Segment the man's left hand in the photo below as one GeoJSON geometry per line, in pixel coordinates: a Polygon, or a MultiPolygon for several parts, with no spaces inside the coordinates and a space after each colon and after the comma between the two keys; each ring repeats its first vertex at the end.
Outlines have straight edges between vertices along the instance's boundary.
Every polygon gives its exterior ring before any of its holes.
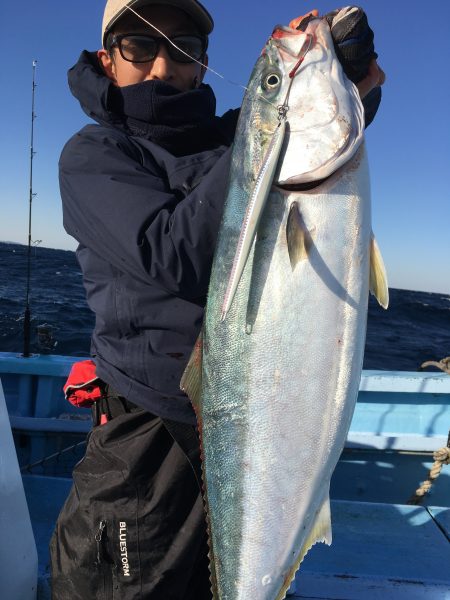
{"type": "Polygon", "coordinates": [[[384,84],[386,77],[384,72],[379,66],[376,59],[372,59],[369,65],[369,71],[367,76],[358,83],[356,85],[358,89],[361,99],[365,98],[374,88],[381,86],[384,84]]]}
{"type": "MultiPolygon", "coordinates": [[[[329,24],[337,55],[347,76],[355,83],[359,91],[361,99],[365,98],[373,89],[383,85],[386,79],[384,71],[380,68],[376,61],[377,55],[374,50],[373,39],[373,32],[368,24],[366,15],[362,9],[352,6],[330,12],[324,16],[329,24]]],[[[315,9],[289,22],[289,27],[295,29],[299,28],[303,20],[309,17],[319,17],[319,11],[315,9]]]]}

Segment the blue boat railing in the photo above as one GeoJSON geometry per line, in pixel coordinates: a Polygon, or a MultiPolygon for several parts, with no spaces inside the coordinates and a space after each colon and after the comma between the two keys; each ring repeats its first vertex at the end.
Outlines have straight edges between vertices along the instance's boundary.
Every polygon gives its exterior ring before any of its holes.
{"type": "MultiPolygon", "coordinates": [[[[435,441],[441,441],[447,436],[450,422],[450,377],[444,373],[426,372],[362,371],[360,391],[349,438],[350,447],[367,442],[367,435],[371,436],[375,446],[381,449],[405,449],[431,451],[435,446],[435,441]],[[393,432],[400,434],[407,447],[398,447],[399,441],[385,436],[393,432]],[[377,437],[394,445],[386,448],[377,437]]],[[[14,429],[26,431],[77,433],[87,432],[90,427],[88,410],[74,407],[65,401],[62,388],[72,364],[80,358],[52,355],[36,355],[26,359],[14,353],[0,353],[0,372],[12,425],[14,429]]]]}
{"type": "MultiPolygon", "coordinates": [[[[445,468],[426,501],[427,508],[403,505],[426,476],[433,461],[432,452],[445,445],[450,425],[450,377],[442,373],[364,371],[361,378],[359,396],[346,446],[337,466],[331,485],[334,540],[332,549],[319,544],[307,557],[297,578],[297,587],[302,597],[345,598],[352,600],[396,597],[400,600],[445,600],[448,596],[448,571],[442,566],[448,563],[448,543],[450,539],[450,467],[445,468]]],[[[0,373],[30,513],[39,557],[38,600],[49,600],[48,545],[57,515],[71,486],[71,470],[84,450],[82,443],[91,427],[90,410],[73,408],[64,398],[62,387],[73,363],[81,358],[58,356],[36,356],[26,359],[11,353],[0,353],[0,373]],[[79,449],[80,456],[68,452],[68,459],[44,462],[36,469],[29,469],[30,474],[23,472],[26,465],[39,465],[42,458],[61,454],[66,457],[64,450],[72,446],[79,449]]]]}
{"type": "MultiPolygon", "coordinates": [[[[332,492],[336,498],[397,502],[411,494],[421,477],[425,479],[432,462],[431,453],[446,444],[450,423],[450,377],[444,373],[425,372],[363,371],[358,399],[346,447],[333,479],[332,492]],[[389,481],[389,486],[380,491],[381,481],[389,481]],[[393,495],[386,494],[388,488],[393,495]]],[[[91,427],[90,410],[75,408],[65,400],[62,388],[72,364],[82,358],[52,355],[37,355],[26,359],[14,353],[0,353],[0,374],[21,466],[33,464],[83,440],[91,427]]],[[[72,467],[82,454],[84,449],[78,448],[77,453],[53,464],[47,463],[40,474],[70,477],[72,467]]],[[[439,501],[434,504],[448,505],[448,498],[444,502],[444,496],[450,497],[450,475],[444,473],[439,488],[439,501]]]]}
{"type": "Polygon", "coordinates": [[[5,395],[10,421],[14,436],[19,463],[23,470],[28,465],[34,465],[49,456],[53,456],[68,447],[76,447],[75,452],[66,454],[56,461],[44,461],[41,468],[35,469],[32,473],[55,476],[70,477],[73,466],[83,455],[83,447],[77,446],[86,436],[91,427],[91,416],[89,410],[76,408],[64,399],[63,386],[73,363],[81,358],[52,355],[34,355],[29,358],[24,358],[14,353],[0,353],[0,375],[5,395]]]}

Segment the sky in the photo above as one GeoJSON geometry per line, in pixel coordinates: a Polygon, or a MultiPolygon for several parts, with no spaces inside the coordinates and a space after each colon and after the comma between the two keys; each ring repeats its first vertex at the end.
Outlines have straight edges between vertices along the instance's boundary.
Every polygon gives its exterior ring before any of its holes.
{"type": "MultiPolygon", "coordinates": [[[[421,0],[360,0],[375,34],[375,44],[380,64],[387,74],[381,107],[366,136],[370,165],[373,211],[373,228],[386,264],[390,287],[450,294],[450,109],[450,0],[435,0],[429,7],[421,0]]],[[[63,229],[57,174],[58,158],[64,143],[89,121],[68,89],[66,74],[83,49],[96,50],[99,46],[104,1],[100,0],[79,0],[72,2],[50,0],[1,2],[0,17],[4,26],[0,45],[2,58],[0,104],[2,131],[0,138],[0,241],[28,242],[29,172],[32,62],[37,59],[34,175],[33,179],[32,240],[50,248],[76,249],[76,243],[63,229]]],[[[209,65],[225,76],[225,80],[209,74],[206,79],[217,95],[218,115],[241,104],[243,90],[228,80],[245,84],[262,47],[277,23],[287,24],[293,18],[314,8],[324,13],[340,6],[336,1],[319,0],[314,4],[291,0],[276,2],[249,0],[203,0],[217,24],[210,40],[209,65]]]]}

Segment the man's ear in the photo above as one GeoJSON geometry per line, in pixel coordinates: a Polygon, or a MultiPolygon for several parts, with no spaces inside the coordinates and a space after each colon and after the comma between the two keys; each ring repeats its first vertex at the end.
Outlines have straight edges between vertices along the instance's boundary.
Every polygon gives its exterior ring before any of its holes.
{"type": "Polygon", "coordinates": [[[201,67],[200,76],[200,84],[203,80],[207,70],[206,68],[208,65],[208,56],[206,53],[201,61],[205,66],[203,66],[201,67]]]}
{"type": "Polygon", "coordinates": [[[97,51],[97,56],[101,65],[102,65],[104,71],[107,77],[116,83],[115,67],[114,62],[108,53],[105,49],[101,49],[97,51]]]}

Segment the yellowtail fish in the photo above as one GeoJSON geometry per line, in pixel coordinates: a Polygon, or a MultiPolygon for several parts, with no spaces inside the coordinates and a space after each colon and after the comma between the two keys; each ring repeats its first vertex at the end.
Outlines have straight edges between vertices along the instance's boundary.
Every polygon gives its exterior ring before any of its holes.
{"type": "Polygon", "coordinates": [[[364,348],[369,287],[384,307],[389,303],[383,262],[372,234],[369,179],[364,140],[364,113],[357,89],[345,76],[334,51],[327,21],[313,18],[304,32],[278,26],[269,40],[252,73],[242,108],[234,145],[229,189],[212,272],[204,328],[181,383],[195,405],[201,436],[206,509],[209,528],[212,587],[215,600],[282,600],[306,552],[318,541],[331,542],[329,493],[330,479],[344,445],[358,393],[364,348]]]}

